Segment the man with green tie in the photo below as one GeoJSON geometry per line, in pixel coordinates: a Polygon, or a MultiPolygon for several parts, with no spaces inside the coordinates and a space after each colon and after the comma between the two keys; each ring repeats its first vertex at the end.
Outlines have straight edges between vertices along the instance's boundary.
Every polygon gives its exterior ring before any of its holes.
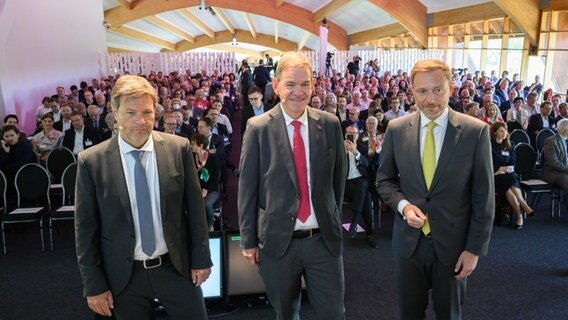
{"type": "Polygon", "coordinates": [[[377,186],[380,195],[387,205],[397,212],[393,234],[393,247],[395,254],[395,267],[398,282],[400,319],[424,319],[431,289],[436,319],[461,319],[461,308],[465,295],[467,277],[475,270],[479,256],[487,253],[494,215],[494,184],[490,140],[488,126],[475,118],[456,112],[448,107],[451,74],[449,66],[439,60],[422,60],[415,65],[411,74],[416,104],[421,112],[392,120],[385,134],[382,146],[382,162],[377,175],[377,186]]]}

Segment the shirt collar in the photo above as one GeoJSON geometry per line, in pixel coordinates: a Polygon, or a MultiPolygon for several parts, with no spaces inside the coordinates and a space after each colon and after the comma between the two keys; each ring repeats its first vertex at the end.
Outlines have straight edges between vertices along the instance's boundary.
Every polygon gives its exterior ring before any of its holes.
{"type": "Polygon", "coordinates": [[[294,119],[288,115],[285,111],[282,106],[281,106],[285,121],[286,125],[287,126],[291,125],[292,121],[296,120],[300,122],[304,125],[307,126],[307,107],[302,114],[298,119],[294,119]]]}
{"type": "Polygon", "coordinates": [[[145,144],[140,148],[139,149],[135,148],[126,142],[122,137],[121,132],[119,132],[118,141],[120,151],[124,154],[128,154],[132,151],[137,150],[149,152],[153,152],[154,148],[153,137],[151,133],[149,137],[149,138],[145,144]]]}
{"type": "MultiPolygon", "coordinates": [[[[440,116],[434,120],[439,127],[444,128],[448,125],[447,124],[449,116],[449,111],[448,107],[446,107],[440,116]]],[[[423,128],[427,126],[427,125],[431,120],[428,118],[426,116],[421,110],[420,112],[420,118],[421,128],[423,128]]]]}

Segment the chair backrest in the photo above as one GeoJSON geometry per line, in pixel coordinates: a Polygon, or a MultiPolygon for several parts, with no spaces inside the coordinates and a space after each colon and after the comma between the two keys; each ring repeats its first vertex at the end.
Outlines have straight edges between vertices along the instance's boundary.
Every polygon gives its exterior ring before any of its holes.
{"type": "MultiPolygon", "coordinates": [[[[508,121],[506,122],[508,130],[511,134],[514,130],[520,129],[518,130],[522,130],[523,129],[520,123],[516,121],[508,121]]],[[[506,118],[505,116],[504,119],[506,118]]]]}
{"type": "Polygon", "coordinates": [[[0,187],[1,197],[0,202],[1,200],[0,207],[5,211],[7,211],[7,198],[6,200],[7,188],[8,184],[7,183],[7,179],[5,175],[1,170],[0,172],[0,187]]]}
{"type": "Polygon", "coordinates": [[[74,198],[75,188],[77,169],[77,163],[73,163],[69,165],[64,171],[62,176],[63,194],[62,192],[63,199],[62,204],[66,205],[70,205],[74,203],[74,198]]]}
{"type": "Polygon", "coordinates": [[[49,153],[46,160],[46,167],[48,171],[52,176],[53,183],[60,183],[63,172],[67,167],[68,165],[76,162],[75,156],[72,151],[67,148],[63,147],[58,147],[52,149],[49,153]]]}
{"type": "Polygon", "coordinates": [[[553,130],[548,128],[544,128],[537,133],[536,140],[537,149],[539,153],[542,152],[546,138],[553,136],[555,133],[553,130]]]}
{"type": "Polygon", "coordinates": [[[512,143],[513,147],[520,143],[525,143],[530,144],[530,139],[528,135],[524,130],[520,129],[516,129],[511,132],[510,137],[509,137],[512,143]]]}
{"type": "Polygon", "coordinates": [[[30,204],[33,205],[45,205],[51,210],[51,204],[49,195],[50,185],[51,184],[49,174],[43,166],[35,163],[30,163],[21,167],[16,174],[15,179],[15,185],[17,193],[17,205],[19,208],[30,204]]]}
{"type": "Polygon", "coordinates": [[[521,180],[527,180],[531,178],[534,172],[537,159],[537,155],[535,150],[530,144],[526,143],[520,143],[515,146],[516,161],[515,166],[515,172],[520,176],[521,180]]]}

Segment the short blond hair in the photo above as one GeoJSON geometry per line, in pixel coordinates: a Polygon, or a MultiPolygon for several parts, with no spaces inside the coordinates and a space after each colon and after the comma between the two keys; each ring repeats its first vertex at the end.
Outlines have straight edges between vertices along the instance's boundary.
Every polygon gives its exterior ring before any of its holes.
{"type": "Polygon", "coordinates": [[[440,60],[429,59],[427,60],[421,60],[416,63],[413,68],[411,72],[411,81],[414,82],[414,78],[417,73],[425,72],[429,72],[437,70],[440,70],[444,72],[445,76],[449,84],[452,76],[450,67],[444,62],[440,60]]]}
{"type": "Polygon", "coordinates": [[[275,78],[279,80],[283,71],[290,68],[297,67],[301,67],[305,68],[308,72],[310,82],[312,79],[312,67],[310,62],[307,57],[303,54],[299,52],[286,52],[280,59],[278,63],[277,68],[275,72],[275,78]]]}
{"type": "Polygon", "coordinates": [[[114,108],[118,111],[120,104],[120,98],[124,96],[128,98],[132,97],[137,98],[145,95],[149,95],[152,99],[154,107],[156,106],[158,100],[156,90],[145,78],[137,76],[131,75],[124,75],[119,78],[116,82],[111,93],[111,103],[114,108]]]}

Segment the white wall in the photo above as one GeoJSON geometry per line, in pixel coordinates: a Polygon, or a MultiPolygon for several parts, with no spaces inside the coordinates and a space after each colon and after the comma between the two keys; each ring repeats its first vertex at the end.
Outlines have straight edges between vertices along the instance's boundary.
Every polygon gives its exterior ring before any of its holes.
{"type": "Polygon", "coordinates": [[[16,0],[10,1],[0,0],[0,115],[2,119],[7,114],[16,113],[20,119],[20,128],[30,135],[35,127],[35,112],[43,96],[54,95],[56,86],[63,85],[69,93],[69,86],[84,80],[90,84],[90,78],[99,77],[99,54],[106,51],[106,41],[105,30],[101,23],[104,19],[102,1],[93,1],[59,0],[55,1],[39,0],[16,0]]]}

